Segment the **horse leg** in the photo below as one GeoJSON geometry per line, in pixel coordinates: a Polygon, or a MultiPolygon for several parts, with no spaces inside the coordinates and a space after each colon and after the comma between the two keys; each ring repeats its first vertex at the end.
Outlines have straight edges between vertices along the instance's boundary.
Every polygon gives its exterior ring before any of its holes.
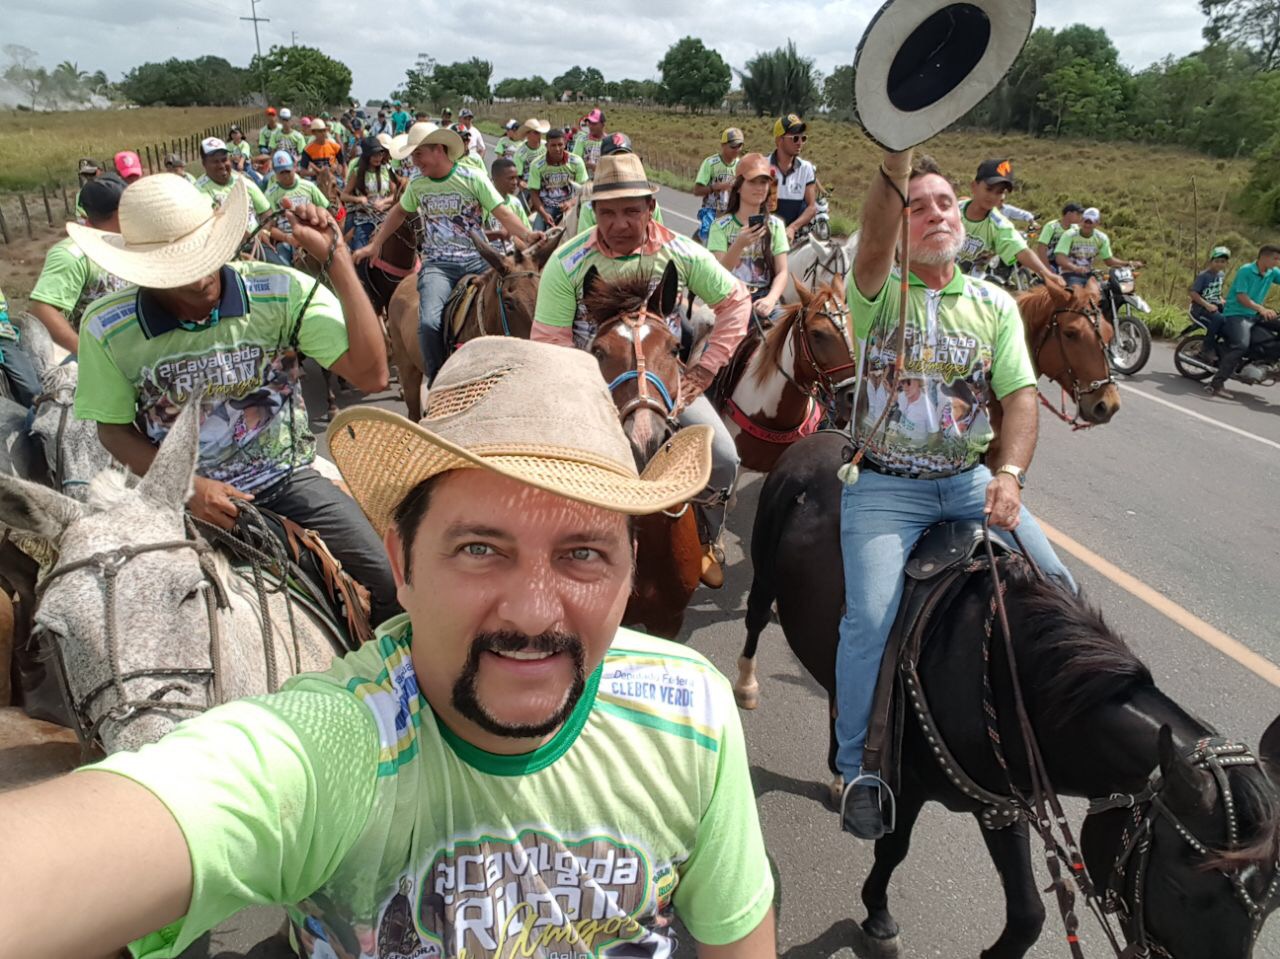
{"type": "Polygon", "coordinates": [[[421,386],[424,374],[415,364],[398,364],[401,388],[407,409],[407,418],[416,424],[422,417],[421,401],[421,386]]]}
{"type": "Polygon", "coordinates": [[[926,798],[922,788],[897,796],[897,818],[895,830],[875,842],[873,866],[862,888],[861,896],[869,915],[861,926],[877,953],[897,953],[899,928],[888,907],[888,888],[893,871],[905,860],[909,850],[911,835],[926,798]]]}
{"type": "Polygon", "coordinates": [[[760,635],[770,621],[774,598],[771,592],[760,579],[754,577],[748,598],[746,618],[747,638],[738,662],[739,675],[734,687],[735,700],[740,708],[750,710],[757,708],[759,700],[759,685],[756,673],[755,659],[760,635]]]}
{"type": "Polygon", "coordinates": [[[982,827],[980,817],[978,823],[992,860],[1001,878],[1006,898],[1006,923],[1003,931],[993,946],[981,953],[982,959],[1022,959],[1039,938],[1046,916],[1045,908],[1038,892],[1032,866],[1027,825],[1023,820],[1002,830],[989,830],[982,827]]]}

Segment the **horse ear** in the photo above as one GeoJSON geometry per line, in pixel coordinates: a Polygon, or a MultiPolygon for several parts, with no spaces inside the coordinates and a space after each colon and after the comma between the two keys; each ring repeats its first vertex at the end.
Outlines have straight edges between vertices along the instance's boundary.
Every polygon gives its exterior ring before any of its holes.
{"type": "Polygon", "coordinates": [[[68,354],[56,345],[43,323],[29,313],[23,313],[14,318],[14,323],[21,332],[23,344],[32,360],[38,377],[43,381],[50,370],[68,354]]]}
{"type": "Polygon", "coordinates": [[[813,297],[812,291],[793,273],[792,278],[793,284],[802,307],[807,309],[813,297]]]}
{"type": "Polygon", "coordinates": [[[1179,752],[1174,744],[1171,729],[1168,725],[1162,725],[1158,735],[1158,747],[1159,765],[1165,786],[1164,797],[1171,810],[1182,813],[1208,813],[1212,811],[1216,795],[1216,785],[1211,774],[1195,767],[1179,752]]]}
{"type": "Polygon", "coordinates": [[[1056,304],[1064,304],[1071,300],[1072,293],[1072,287],[1059,287],[1055,284],[1046,284],[1051,301],[1056,304]]]}
{"type": "Polygon", "coordinates": [[[469,234],[474,246],[481,257],[500,275],[505,275],[510,271],[510,267],[505,257],[498,253],[483,234],[476,230],[470,230],[469,234]]]}
{"type": "Polygon", "coordinates": [[[0,475],[0,525],[56,543],[71,524],[83,517],[85,510],[79,502],[56,491],[16,477],[0,475]]]}
{"type": "Polygon", "coordinates": [[[590,299],[599,280],[599,274],[596,266],[590,266],[584,277],[582,291],[582,298],[584,301],[590,299]]]}
{"type": "Polygon", "coordinates": [[[139,483],[137,489],[142,496],[159,506],[177,510],[181,510],[191,494],[199,444],[200,416],[202,393],[191,396],[161,445],[150,467],[139,483]]]}
{"type": "Polygon", "coordinates": [[[1259,758],[1267,768],[1269,777],[1276,786],[1280,789],[1280,715],[1269,726],[1262,736],[1259,747],[1259,758]]]}
{"type": "Polygon", "coordinates": [[[649,310],[659,316],[665,317],[670,315],[675,309],[679,299],[679,276],[674,262],[668,262],[661,279],[650,298],[649,305],[649,310]]]}
{"type": "Polygon", "coordinates": [[[558,247],[564,234],[564,228],[556,227],[546,233],[543,239],[524,254],[531,259],[536,269],[541,272],[552,255],[558,247]]]}

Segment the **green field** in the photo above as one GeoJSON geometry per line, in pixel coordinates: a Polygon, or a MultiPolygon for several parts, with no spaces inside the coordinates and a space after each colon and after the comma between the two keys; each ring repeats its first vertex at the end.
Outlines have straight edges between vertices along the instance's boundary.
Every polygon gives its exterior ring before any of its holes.
{"type": "Polygon", "coordinates": [[[106,162],[119,150],[133,149],[139,151],[145,166],[147,145],[156,146],[204,134],[205,130],[239,121],[251,114],[250,108],[232,106],[205,108],[154,108],[36,113],[24,111],[0,111],[0,190],[38,189],[41,183],[75,183],[78,159],[89,156],[106,162]]]}

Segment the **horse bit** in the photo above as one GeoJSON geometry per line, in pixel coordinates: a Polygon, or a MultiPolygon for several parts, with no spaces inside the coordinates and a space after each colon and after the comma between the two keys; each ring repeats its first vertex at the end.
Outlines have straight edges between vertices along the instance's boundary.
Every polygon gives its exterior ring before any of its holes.
{"type": "Polygon", "coordinates": [[[1033,353],[1037,371],[1040,367],[1039,356],[1051,337],[1057,342],[1061,351],[1066,372],[1072,379],[1072,397],[1076,407],[1076,416],[1068,420],[1065,414],[1056,410],[1041,396],[1043,404],[1060,419],[1072,425],[1073,429],[1089,429],[1093,424],[1081,422],[1079,418],[1080,397],[1084,395],[1114,384],[1115,380],[1112,374],[1101,327],[1102,311],[1096,305],[1087,310],[1057,309],[1053,312],[1049,324],[1040,338],[1033,353]],[[1078,315],[1088,320],[1097,338],[1104,366],[1108,373],[1105,379],[1095,380],[1084,386],[1072,367],[1066,349],[1065,338],[1058,317],[1065,314],[1078,315]]]}

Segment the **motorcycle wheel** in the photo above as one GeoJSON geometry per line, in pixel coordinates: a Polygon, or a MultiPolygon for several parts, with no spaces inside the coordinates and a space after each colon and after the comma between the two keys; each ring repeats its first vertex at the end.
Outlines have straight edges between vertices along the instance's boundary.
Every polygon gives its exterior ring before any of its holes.
{"type": "Polygon", "coordinates": [[[825,220],[820,220],[813,224],[813,235],[818,239],[824,242],[830,240],[830,228],[829,221],[825,220]]]}
{"type": "Polygon", "coordinates": [[[1150,332],[1131,306],[1126,303],[1118,307],[1114,322],[1114,337],[1108,348],[1108,355],[1112,369],[1119,374],[1131,375],[1139,371],[1149,359],[1151,348],[1150,332]]]}
{"type": "Polygon", "coordinates": [[[1205,339],[1203,331],[1183,337],[1175,348],[1174,359],[1174,365],[1181,375],[1198,382],[1202,382],[1213,376],[1212,371],[1207,371],[1188,362],[1189,357],[1197,357],[1205,339]]]}

